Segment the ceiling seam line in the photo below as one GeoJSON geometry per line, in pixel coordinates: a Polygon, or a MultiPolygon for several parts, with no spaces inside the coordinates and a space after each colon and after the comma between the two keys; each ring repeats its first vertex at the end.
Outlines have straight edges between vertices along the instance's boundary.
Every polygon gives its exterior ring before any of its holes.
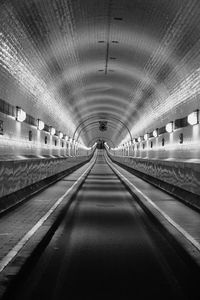
{"type": "Polygon", "coordinates": [[[111,14],[113,2],[113,0],[110,0],[108,4],[108,23],[107,38],[106,52],[105,63],[105,75],[107,75],[108,71],[108,65],[109,49],[110,34],[111,20],[111,14]]]}

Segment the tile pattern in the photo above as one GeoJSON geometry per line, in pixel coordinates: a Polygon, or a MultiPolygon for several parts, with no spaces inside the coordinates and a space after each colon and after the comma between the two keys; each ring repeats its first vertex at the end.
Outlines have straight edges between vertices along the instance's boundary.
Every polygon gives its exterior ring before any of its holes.
{"type": "Polygon", "coordinates": [[[16,160],[6,161],[0,161],[0,198],[4,196],[12,193],[23,188],[40,181],[48,177],[56,174],[66,170],[88,159],[87,155],[80,157],[57,158],[37,159],[16,160]]]}
{"type": "Polygon", "coordinates": [[[168,183],[174,186],[177,186],[184,190],[191,192],[195,194],[200,195],[200,174],[199,163],[178,162],[163,160],[150,160],[138,158],[124,157],[111,157],[116,161],[120,162],[128,166],[145,174],[147,174],[153,177],[168,183]]]}

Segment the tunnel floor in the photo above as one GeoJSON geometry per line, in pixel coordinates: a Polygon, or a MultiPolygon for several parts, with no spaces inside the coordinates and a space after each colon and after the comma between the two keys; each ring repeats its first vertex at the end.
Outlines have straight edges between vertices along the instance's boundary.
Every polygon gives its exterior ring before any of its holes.
{"type": "Polygon", "coordinates": [[[198,280],[190,267],[148,218],[146,214],[107,164],[102,154],[100,154],[82,187],[77,194],[69,209],[50,242],[38,259],[33,268],[27,272],[14,288],[9,289],[4,299],[27,299],[31,300],[52,299],[130,299],[198,299],[195,295],[198,280]]]}

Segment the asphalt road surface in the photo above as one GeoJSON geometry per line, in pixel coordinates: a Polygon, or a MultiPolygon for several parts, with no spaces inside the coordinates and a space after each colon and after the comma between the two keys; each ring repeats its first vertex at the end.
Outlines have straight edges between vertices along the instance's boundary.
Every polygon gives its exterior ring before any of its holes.
{"type": "Polygon", "coordinates": [[[67,299],[71,300],[120,299],[146,299],[157,299],[161,300],[170,299],[199,299],[199,295],[195,295],[199,280],[191,267],[166,239],[156,226],[152,222],[106,163],[102,153],[100,153],[95,164],[82,187],[78,193],[50,242],[32,268],[7,293],[6,299],[35,300],[55,299],[60,300],[67,299]]]}

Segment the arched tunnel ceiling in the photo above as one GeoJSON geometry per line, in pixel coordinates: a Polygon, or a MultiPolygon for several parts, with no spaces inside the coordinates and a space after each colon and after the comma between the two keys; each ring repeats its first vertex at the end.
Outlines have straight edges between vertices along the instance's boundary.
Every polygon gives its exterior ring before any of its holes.
{"type": "Polygon", "coordinates": [[[38,0],[2,0],[0,6],[0,91],[3,98],[12,104],[22,106],[26,112],[36,118],[41,118],[48,124],[53,126],[67,134],[73,136],[77,126],[81,131],[80,140],[87,145],[101,137],[112,144],[117,145],[122,142],[130,139],[129,128],[133,136],[137,136],[164,124],[175,116],[181,117],[192,110],[199,107],[198,97],[200,90],[199,50],[200,38],[200,0],[38,0]],[[108,120],[107,131],[100,132],[98,124],[99,120],[108,120]],[[97,125],[87,126],[90,116],[97,125]],[[120,128],[118,119],[124,125],[120,128]],[[87,129],[82,130],[85,125],[87,129]]]}

